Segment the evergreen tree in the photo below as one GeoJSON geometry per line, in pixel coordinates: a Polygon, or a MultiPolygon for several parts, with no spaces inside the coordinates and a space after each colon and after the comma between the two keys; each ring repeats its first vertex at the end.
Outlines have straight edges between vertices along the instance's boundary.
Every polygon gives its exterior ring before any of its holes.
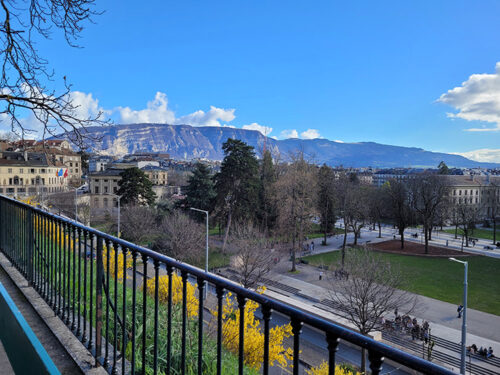
{"type": "Polygon", "coordinates": [[[212,210],[214,201],[216,194],[214,188],[214,183],[209,169],[204,163],[197,163],[192,175],[189,177],[185,195],[187,196],[179,203],[187,209],[192,207],[208,211],[212,210]]]}
{"type": "Polygon", "coordinates": [[[443,175],[448,175],[449,173],[449,167],[443,162],[445,161],[441,161],[438,166],[438,174],[443,175]]]}
{"type": "Polygon", "coordinates": [[[332,230],[336,220],[335,211],[335,197],[334,193],[335,189],[335,177],[333,169],[325,164],[318,171],[318,196],[317,205],[320,216],[320,224],[324,237],[323,244],[326,245],[327,241],[327,234],[332,230]]]}
{"type": "Polygon", "coordinates": [[[274,189],[274,185],[276,181],[276,173],[271,154],[267,149],[264,153],[263,158],[260,164],[260,177],[259,200],[260,204],[259,217],[259,221],[261,222],[263,230],[267,231],[273,228],[276,222],[277,216],[277,210],[276,203],[274,199],[275,192],[274,189]]]}
{"type": "Polygon", "coordinates": [[[119,175],[122,177],[118,184],[119,184],[119,188],[117,194],[121,196],[121,201],[123,204],[140,205],[145,205],[149,206],[154,204],[156,196],[152,189],[153,184],[152,183],[143,171],[135,167],[126,169],[119,175]]]}
{"type": "Polygon", "coordinates": [[[247,220],[251,220],[255,218],[256,208],[259,207],[258,200],[258,187],[259,183],[258,174],[258,162],[255,156],[253,147],[248,145],[242,141],[229,138],[222,146],[225,156],[221,166],[221,170],[216,176],[215,191],[216,189],[216,204],[220,214],[225,216],[226,220],[226,226],[222,250],[224,251],[228,238],[230,228],[232,223],[247,220]]]}

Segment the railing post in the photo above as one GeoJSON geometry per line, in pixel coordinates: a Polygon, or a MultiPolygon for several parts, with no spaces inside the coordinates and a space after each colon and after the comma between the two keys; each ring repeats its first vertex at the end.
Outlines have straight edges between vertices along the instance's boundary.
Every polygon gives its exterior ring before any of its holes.
{"type": "Polygon", "coordinates": [[[379,353],[373,350],[369,350],[368,355],[368,356],[370,363],[371,374],[374,375],[379,375],[382,369],[382,365],[384,360],[384,357],[379,353]]]}
{"type": "Polygon", "coordinates": [[[104,276],[103,255],[103,246],[102,239],[98,236],[96,236],[97,245],[96,250],[96,308],[96,324],[95,355],[96,360],[95,365],[96,367],[99,366],[99,358],[102,353],[102,316],[103,312],[102,305],[102,296],[104,276]]]}
{"type": "Polygon", "coordinates": [[[335,357],[336,352],[337,352],[340,339],[336,336],[328,332],[327,332],[326,336],[326,340],[328,345],[329,357],[329,375],[334,375],[335,373],[336,362],[335,357]]]}
{"type": "Polygon", "coordinates": [[[33,283],[33,278],[34,272],[33,268],[34,244],[34,236],[33,229],[34,231],[33,222],[33,217],[31,209],[26,209],[27,213],[26,217],[27,223],[26,229],[27,227],[26,239],[27,237],[27,247],[26,251],[27,255],[27,268],[26,272],[28,276],[28,281],[31,286],[33,283]]]}

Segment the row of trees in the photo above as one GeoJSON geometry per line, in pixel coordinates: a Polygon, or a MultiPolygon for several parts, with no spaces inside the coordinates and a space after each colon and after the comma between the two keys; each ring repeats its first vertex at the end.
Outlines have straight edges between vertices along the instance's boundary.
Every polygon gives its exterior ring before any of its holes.
{"type": "Polygon", "coordinates": [[[181,203],[184,208],[195,207],[211,212],[213,220],[224,229],[223,246],[225,251],[232,229],[244,223],[251,223],[267,235],[287,244],[292,260],[292,270],[295,270],[295,254],[299,250],[314,223],[318,223],[324,236],[324,244],[334,229],[334,224],[339,220],[343,221],[344,235],[343,251],[347,244],[347,232],[353,232],[355,246],[363,227],[378,226],[380,233],[383,222],[390,222],[398,229],[402,249],[405,243],[404,231],[413,225],[422,224],[426,254],[428,250],[433,228],[449,222],[461,228],[467,238],[477,221],[481,206],[477,204],[451,204],[447,176],[432,174],[422,174],[406,180],[392,180],[378,188],[364,182],[358,175],[324,165],[320,167],[306,160],[302,151],[287,156],[287,162],[272,157],[270,151],[264,151],[262,158],[258,160],[252,147],[239,140],[229,139],[222,145],[225,155],[220,172],[212,176],[206,166],[198,164],[188,182],[186,197],[181,203]]]}

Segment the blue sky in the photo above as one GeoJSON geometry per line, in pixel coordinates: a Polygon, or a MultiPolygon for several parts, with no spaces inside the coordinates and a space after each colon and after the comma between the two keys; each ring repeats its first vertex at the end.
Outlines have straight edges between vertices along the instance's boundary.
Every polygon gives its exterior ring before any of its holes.
{"type": "Polygon", "coordinates": [[[106,12],[82,33],[81,49],[68,48],[59,36],[39,44],[39,51],[48,58],[58,76],[66,75],[71,81],[84,110],[106,109],[116,123],[141,121],[243,126],[254,128],[261,126],[272,128],[270,135],[280,138],[285,136],[320,137],[347,142],[368,141],[424,148],[428,150],[466,153],[473,158],[500,162],[500,64],[500,5],[499,1],[326,1],[208,1],[110,1],[97,2],[106,12]]]}

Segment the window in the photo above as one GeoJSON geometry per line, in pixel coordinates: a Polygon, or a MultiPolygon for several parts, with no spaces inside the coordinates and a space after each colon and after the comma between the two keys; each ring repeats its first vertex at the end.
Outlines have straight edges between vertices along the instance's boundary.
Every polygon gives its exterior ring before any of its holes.
{"type": "Polygon", "coordinates": [[[94,199],[94,204],[96,208],[99,208],[99,199],[97,198],[94,199]]]}
{"type": "Polygon", "coordinates": [[[99,194],[99,188],[97,185],[94,190],[95,192],[95,194],[99,194]]]}
{"type": "Polygon", "coordinates": [[[104,208],[108,207],[108,198],[104,198],[103,201],[103,207],[106,207],[104,208]]]}
{"type": "Polygon", "coordinates": [[[476,196],[475,201],[476,205],[478,202],[478,198],[476,196]]]}
{"type": "Polygon", "coordinates": [[[113,193],[116,194],[118,189],[117,189],[116,185],[114,188],[113,186],[113,193]]]}
{"type": "Polygon", "coordinates": [[[71,161],[70,163],[70,167],[73,167],[73,163],[71,161]]]}
{"type": "Polygon", "coordinates": [[[106,179],[105,178],[104,183],[108,183],[108,180],[106,179]]]}
{"type": "Polygon", "coordinates": [[[479,191],[480,190],[476,190],[476,195],[478,195],[479,191]]]}
{"type": "Polygon", "coordinates": [[[32,168],[31,170],[30,168],[30,173],[35,174],[36,173],[34,168],[32,168]]]}
{"type": "Polygon", "coordinates": [[[9,174],[13,173],[12,170],[12,168],[8,168],[8,172],[9,174]]]}
{"type": "Polygon", "coordinates": [[[473,190],[471,188],[470,193],[470,195],[473,195],[473,190]]]}
{"type": "Polygon", "coordinates": [[[459,190],[459,194],[461,197],[462,193],[462,190],[459,190]]]}
{"type": "Polygon", "coordinates": [[[46,173],[46,169],[40,169],[40,173],[46,173]]]}
{"type": "Polygon", "coordinates": [[[23,168],[20,168],[19,171],[20,174],[23,174],[24,173],[23,168]]]}
{"type": "Polygon", "coordinates": [[[467,195],[468,191],[466,189],[464,192],[464,195],[467,195]]]}
{"type": "Polygon", "coordinates": [[[104,193],[108,193],[108,186],[104,186],[104,193]]]}

